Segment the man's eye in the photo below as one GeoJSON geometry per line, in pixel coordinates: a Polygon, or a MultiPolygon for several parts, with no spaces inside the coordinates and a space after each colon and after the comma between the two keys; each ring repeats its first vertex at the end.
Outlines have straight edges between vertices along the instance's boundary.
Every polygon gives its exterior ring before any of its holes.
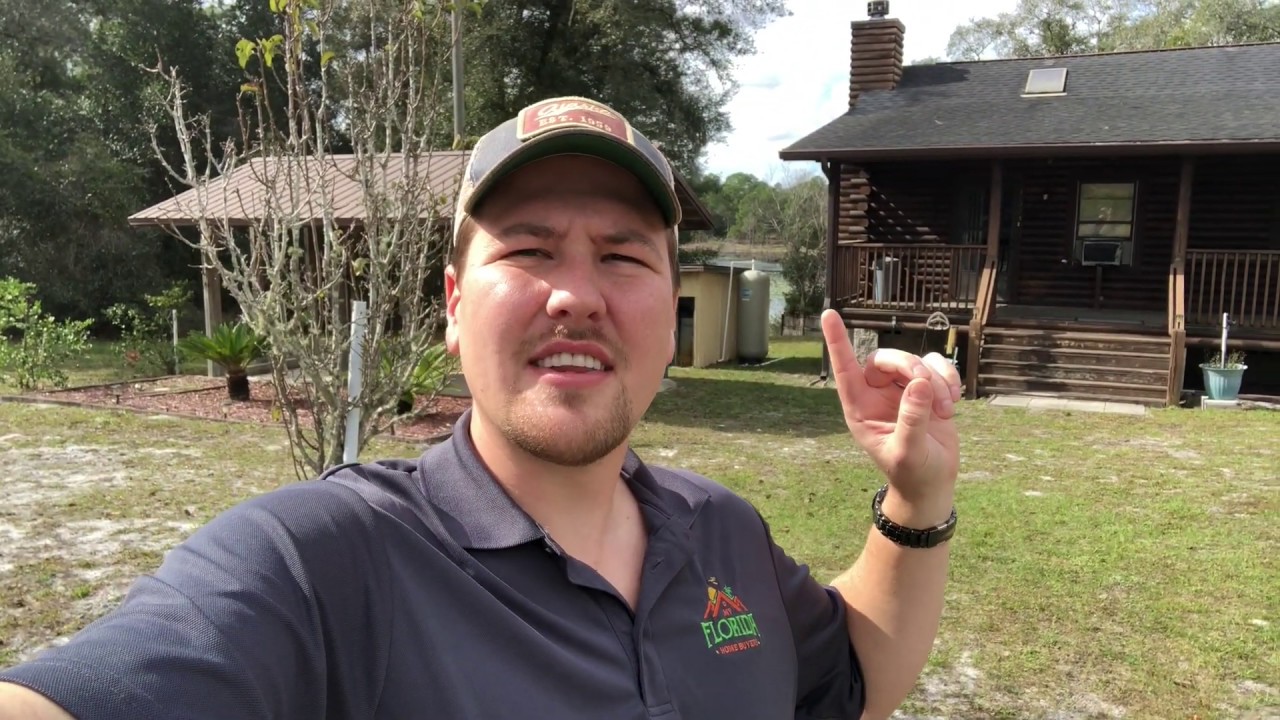
{"type": "Polygon", "coordinates": [[[526,248],[513,251],[508,256],[535,256],[539,255],[546,256],[549,254],[544,249],[538,248],[526,248]]]}
{"type": "Polygon", "coordinates": [[[621,254],[608,254],[605,259],[616,260],[620,260],[643,265],[646,263],[638,258],[621,254]]]}

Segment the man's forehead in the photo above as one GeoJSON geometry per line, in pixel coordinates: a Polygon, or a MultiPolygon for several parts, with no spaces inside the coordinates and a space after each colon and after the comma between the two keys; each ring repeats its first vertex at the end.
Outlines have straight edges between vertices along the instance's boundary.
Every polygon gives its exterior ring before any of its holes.
{"type": "Polygon", "coordinates": [[[513,177],[516,182],[495,188],[476,211],[475,219],[482,222],[487,218],[495,218],[513,211],[542,208],[560,210],[562,200],[573,202],[583,200],[606,200],[625,206],[650,219],[655,227],[663,226],[661,209],[642,187],[624,182],[594,181],[586,177],[575,177],[562,182],[558,181],[541,182],[536,179],[521,180],[513,177]]]}

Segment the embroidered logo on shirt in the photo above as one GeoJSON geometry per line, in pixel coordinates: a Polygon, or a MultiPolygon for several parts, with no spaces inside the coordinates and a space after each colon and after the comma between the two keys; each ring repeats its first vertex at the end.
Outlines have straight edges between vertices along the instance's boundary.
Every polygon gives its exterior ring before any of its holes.
{"type": "Polygon", "coordinates": [[[761,646],[760,634],[753,615],[742,599],[736,596],[730,586],[721,587],[713,576],[708,581],[707,594],[708,598],[701,625],[708,648],[713,650],[718,655],[728,655],[761,646]]]}

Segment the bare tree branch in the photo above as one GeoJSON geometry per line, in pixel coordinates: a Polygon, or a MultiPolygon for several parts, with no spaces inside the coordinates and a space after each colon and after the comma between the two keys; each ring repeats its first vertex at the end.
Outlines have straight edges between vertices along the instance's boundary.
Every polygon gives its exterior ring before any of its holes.
{"type": "MultiPolygon", "coordinates": [[[[182,214],[196,219],[197,238],[172,233],[201,252],[203,266],[216,272],[241,309],[244,321],[267,339],[279,417],[287,430],[299,479],[341,462],[345,421],[352,408],[360,410],[360,446],[394,426],[396,404],[410,387],[420,362],[438,342],[443,300],[430,290],[443,272],[450,207],[457,188],[438,179],[461,175],[435,172],[436,163],[459,163],[453,154],[432,151],[427,140],[448,116],[449,26],[445,6],[409,0],[282,0],[279,36],[253,41],[243,64],[250,76],[241,90],[240,138],[214,141],[207,117],[187,118],[183,81],[175,71],[157,68],[171,88],[166,102],[182,153],[181,169],[164,166],[191,191],[183,202],[182,214]],[[351,301],[367,302],[367,330],[363,348],[363,386],[358,398],[347,397],[346,361],[351,351],[351,301]],[[355,152],[340,155],[331,148],[343,136],[355,152]]],[[[417,388],[428,396],[440,388],[417,388]]]]}

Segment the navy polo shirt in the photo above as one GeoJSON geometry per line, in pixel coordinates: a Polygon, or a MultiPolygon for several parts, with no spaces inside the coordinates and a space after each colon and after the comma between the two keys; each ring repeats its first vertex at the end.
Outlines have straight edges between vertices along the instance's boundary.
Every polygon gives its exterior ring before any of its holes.
{"type": "Polygon", "coordinates": [[[864,693],[841,599],[775,546],[765,522],[751,505],[717,484],[691,473],[646,465],[630,452],[623,473],[641,508],[649,537],[635,612],[593,569],[569,556],[502,490],[477,457],[467,431],[468,413],[461,418],[451,440],[429,449],[416,461],[388,461],[351,467],[251,499],[223,513],[170,552],[156,574],[138,579],[120,607],[91,624],[68,642],[0,675],[45,694],[81,720],[204,718],[424,718],[638,720],[649,718],[857,718],[864,693]]]}

